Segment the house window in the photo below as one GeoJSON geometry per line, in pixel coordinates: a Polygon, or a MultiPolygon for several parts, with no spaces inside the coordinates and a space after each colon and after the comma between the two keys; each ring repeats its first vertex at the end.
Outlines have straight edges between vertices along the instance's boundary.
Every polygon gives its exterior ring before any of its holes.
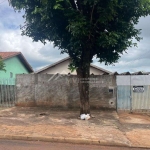
{"type": "Polygon", "coordinates": [[[13,74],[14,73],[10,72],[10,78],[13,78],[13,74]]]}

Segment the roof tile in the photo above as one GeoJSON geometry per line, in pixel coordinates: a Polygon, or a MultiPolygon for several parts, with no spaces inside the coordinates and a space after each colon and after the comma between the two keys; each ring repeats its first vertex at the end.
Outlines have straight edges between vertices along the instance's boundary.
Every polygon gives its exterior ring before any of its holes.
{"type": "Polygon", "coordinates": [[[25,58],[22,54],[21,52],[0,52],[0,56],[1,56],[3,60],[16,56],[18,57],[27,69],[30,73],[34,71],[33,70],[32,68],[25,58]]]}
{"type": "Polygon", "coordinates": [[[0,52],[0,57],[1,55],[2,59],[6,59],[14,56],[20,54],[20,52],[0,52]]]}

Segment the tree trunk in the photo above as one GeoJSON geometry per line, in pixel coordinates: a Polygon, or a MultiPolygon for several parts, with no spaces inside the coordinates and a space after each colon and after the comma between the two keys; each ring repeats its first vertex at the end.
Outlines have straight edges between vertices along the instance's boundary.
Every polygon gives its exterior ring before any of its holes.
{"type": "Polygon", "coordinates": [[[84,58],[86,59],[82,60],[83,64],[82,62],[81,64],[77,69],[77,74],[79,81],[78,85],[79,89],[80,99],[80,115],[83,114],[90,114],[90,110],[89,97],[89,83],[90,67],[90,63],[89,59],[84,58]]]}

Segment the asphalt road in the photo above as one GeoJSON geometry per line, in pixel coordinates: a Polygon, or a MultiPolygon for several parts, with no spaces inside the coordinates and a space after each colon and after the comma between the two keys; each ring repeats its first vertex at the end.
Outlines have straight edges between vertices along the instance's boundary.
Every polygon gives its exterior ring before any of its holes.
{"type": "Polygon", "coordinates": [[[121,150],[119,149],[124,150],[143,150],[145,149],[137,148],[131,148],[115,147],[100,146],[94,145],[83,145],[75,144],[59,143],[42,142],[38,141],[26,141],[10,140],[1,140],[0,138],[0,150],[121,150]]]}

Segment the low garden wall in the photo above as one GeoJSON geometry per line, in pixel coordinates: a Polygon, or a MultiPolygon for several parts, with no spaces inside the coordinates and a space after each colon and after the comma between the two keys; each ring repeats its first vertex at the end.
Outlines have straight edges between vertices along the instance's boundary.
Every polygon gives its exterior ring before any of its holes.
{"type": "MultiPolygon", "coordinates": [[[[21,75],[17,75],[16,80],[16,98],[17,102],[16,105],[21,106],[46,106],[53,107],[70,108],[74,108],[79,107],[80,102],[79,99],[78,83],[79,81],[76,75],[69,75],[71,76],[56,74],[58,75],[42,74],[25,74],[21,75]]],[[[95,75],[90,77],[90,102],[91,108],[111,108],[116,109],[116,77],[112,75],[95,75]]]]}

